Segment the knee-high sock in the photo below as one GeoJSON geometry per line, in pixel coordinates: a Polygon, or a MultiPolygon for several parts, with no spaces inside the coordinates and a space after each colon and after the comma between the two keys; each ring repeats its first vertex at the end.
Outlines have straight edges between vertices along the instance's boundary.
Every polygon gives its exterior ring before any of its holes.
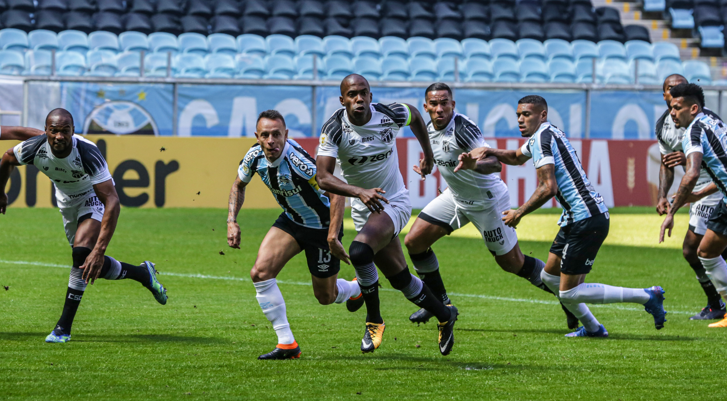
{"type": "Polygon", "coordinates": [[[419,277],[430,289],[433,294],[445,304],[451,303],[446,291],[443,281],[440,274],[438,259],[431,248],[426,251],[426,252],[418,254],[409,254],[414,266],[416,272],[419,277]]]}
{"type": "MultiPolygon", "coordinates": [[[[586,305],[582,303],[568,303],[561,300],[562,305],[566,307],[571,313],[576,316],[586,329],[588,332],[595,332],[600,328],[600,324],[590,311],[586,305]]],[[[544,270],[541,271],[541,280],[557,297],[560,292],[559,290],[560,282],[560,277],[548,273],[544,270]]]]}
{"type": "Polygon", "coordinates": [[[530,257],[526,255],[524,258],[524,263],[517,275],[529,281],[533,285],[549,293],[547,286],[543,282],[541,277],[541,273],[545,267],[545,263],[539,259],[530,257]]]}
{"type": "Polygon", "coordinates": [[[104,264],[102,268],[100,276],[108,280],[112,280],[131,279],[141,283],[142,285],[147,286],[149,285],[149,273],[145,265],[133,265],[118,261],[112,257],[108,256],[105,256],[104,264]]]}
{"type": "Polygon", "coordinates": [[[722,304],[720,295],[715,287],[711,281],[701,261],[689,263],[696,275],[696,277],[700,284],[706,296],[707,296],[709,305],[714,309],[721,309],[723,304],[722,304]]]}
{"type": "Polygon", "coordinates": [[[367,310],[367,314],[366,321],[373,323],[383,323],[383,319],[380,312],[380,303],[378,291],[378,273],[376,267],[373,262],[374,252],[370,246],[364,243],[357,241],[353,241],[349,249],[350,259],[355,269],[358,283],[362,293],[367,310]]]}
{"type": "Polygon", "coordinates": [[[727,262],[720,256],[710,259],[704,258],[699,258],[706,271],[707,274],[717,290],[723,297],[727,298],[727,262]]]}
{"type": "Polygon", "coordinates": [[[72,267],[69,278],[69,282],[63,309],[62,314],[54,330],[60,334],[71,334],[72,324],[81,301],[86,287],[86,284],[82,277],[83,270],[77,267],[72,267]]]}
{"type": "Polygon", "coordinates": [[[344,302],[350,298],[355,298],[362,294],[361,293],[360,288],[356,281],[347,281],[343,279],[337,279],[336,285],[337,285],[338,292],[336,300],[334,302],[339,304],[344,302]]]}
{"type": "Polygon", "coordinates": [[[278,344],[293,344],[295,340],[287,319],[285,302],[281,293],[277,285],[276,278],[254,283],[257,293],[256,297],[265,316],[271,322],[278,337],[278,344]]]}
{"type": "Polygon", "coordinates": [[[567,291],[560,291],[560,297],[563,302],[588,303],[600,304],[617,303],[632,303],[645,304],[650,298],[648,293],[643,289],[637,289],[611,286],[597,283],[583,283],[567,291]]]}
{"type": "Polygon", "coordinates": [[[445,322],[449,320],[451,316],[450,310],[441,302],[421,280],[410,273],[408,268],[405,269],[388,279],[394,288],[401,291],[405,296],[410,301],[433,314],[440,322],[445,322]]]}

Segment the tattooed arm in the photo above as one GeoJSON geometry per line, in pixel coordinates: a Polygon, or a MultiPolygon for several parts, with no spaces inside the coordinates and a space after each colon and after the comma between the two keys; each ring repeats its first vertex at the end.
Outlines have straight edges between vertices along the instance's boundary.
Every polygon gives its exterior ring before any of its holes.
{"type": "Polygon", "coordinates": [[[669,203],[667,197],[669,191],[673,183],[674,177],[674,167],[667,167],[665,163],[660,163],[658,196],[658,200],[656,210],[660,216],[666,214],[669,210],[669,203]]]}
{"type": "Polygon", "coordinates": [[[700,170],[703,154],[699,152],[691,152],[687,158],[687,170],[681,181],[679,188],[677,192],[673,203],[662,225],[660,233],[659,242],[660,243],[664,241],[664,233],[668,231],[669,238],[671,235],[671,231],[674,225],[673,217],[680,207],[685,204],[697,182],[700,174],[700,170]]]}
{"type": "Polygon", "coordinates": [[[227,225],[228,243],[230,247],[239,249],[240,245],[241,237],[240,227],[236,220],[240,209],[244,203],[245,197],[245,190],[247,183],[241,180],[238,175],[231,189],[229,197],[227,225]]]}
{"type": "Polygon", "coordinates": [[[537,169],[538,185],[530,199],[516,210],[510,210],[503,212],[503,222],[507,225],[515,228],[523,216],[539,208],[556,195],[558,189],[555,177],[553,164],[546,164],[537,169]]]}

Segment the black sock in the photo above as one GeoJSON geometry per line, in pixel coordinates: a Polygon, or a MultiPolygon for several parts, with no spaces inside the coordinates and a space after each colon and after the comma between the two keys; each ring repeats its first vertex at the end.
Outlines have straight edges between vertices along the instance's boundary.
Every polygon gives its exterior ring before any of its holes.
{"type": "Polygon", "coordinates": [[[410,301],[431,313],[441,322],[445,322],[449,320],[451,314],[449,309],[442,303],[440,299],[435,296],[426,284],[412,276],[407,267],[405,269],[393,276],[387,278],[395,289],[403,292],[410,301]],[[417,291],[419,285],[421,285],[421,289],[417,291]]]}
{"type": "MultiPolygon", "coordinates": [[[[429,288],[436,298],[441,300],[445,304],[451,303],[450,299],[449,299],[438,267],[435,269],[430,271],[424,272],[417,271],[417,274],[420,278],[429,288]]],[[[432,262],[438,266],[434,253],[430,247],[426,252],[418,254],[410,254],[410,257],[415,266],[422,264],[426,267],[430,268],[435,266],[426,266],[427,262],[432,262]]]]}
{"type": "Polygon", "coordinates": [[[72,324],[81,301],[84,291],[81,291],[70,288],[68,288],[63,310],[62,314],[54,330],[55,334],[71,334],[72,324]]]}
{"type": "Polygon", "coordinates": [[[141,283],[141,284],[148,287],[150,280],[150,276],[147,267],[144,265],[132,265],[124,262],[120,262],[121,266],[121,272],[118,279],[131,279],[141,283]]]}
{"type": "Polygon", "coordinates": [[[378,280],[373,285],[365,287],[359,284],[361,291],[363,299],[367,309],[367,313],[366,322],[375,323],[383,323],[383,319],[380,313],[379,286],[378,280]]]}
{"type": "Polygon", "coordinates": [[[709,279],[704,268],[700,261],[695,263],[690,263],[690,265],[695,272],[698,280],[704,292],[708,299],[709,306],[713,309],[722,309],[721,297],[717,291],[713,284],[709,279]]]}

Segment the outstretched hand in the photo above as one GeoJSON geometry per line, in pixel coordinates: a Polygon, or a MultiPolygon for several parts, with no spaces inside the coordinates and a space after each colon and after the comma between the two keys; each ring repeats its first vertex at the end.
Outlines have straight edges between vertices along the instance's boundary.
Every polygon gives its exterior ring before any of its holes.
{"type": "Polygon", "coordinates": [[[358,197],[367,207],[371,212],[379,213],[384,210],[384,205],[383,207],[382,201],[388,204],[390,202],[381,194],[385,194],[384,190],[380,188],[375,188],[371,189],[362,190],[358,197]]]}
{"type": "Polygon", "coordinates": [[[661,244],[665,239],[665,232],[667,232],[669,237],[671,237],[671,233],[674,226],[673,216],[671,215],[667,215],[662,225],[660,230],[659,243],[661,244]]]}
{"type": "Polygon", "coordinates": [[[350,265],[350,256],[346,253],[345,249],[338,238],[328,239],[329,249],[332,256],[349,265],[350,265]]]}
{"type": "Polygon", "coordinates": [[[477,158],[473,157],[470,153],[462,153],[458,158],[459,162],[457,166],[455,167],[454,171],[455,173],[461,170],[475,170],[477,162],[477,158]]]}
{"type": "Polygon", "coordinates": [[[94,249],[86,258],[84,264],[78,268],[83,269],[82,278],[87,284],[89,283],[94,284],[96,279],[98,278],[101,272],[104,262],[104,253],[99,252],[94,249]]]}

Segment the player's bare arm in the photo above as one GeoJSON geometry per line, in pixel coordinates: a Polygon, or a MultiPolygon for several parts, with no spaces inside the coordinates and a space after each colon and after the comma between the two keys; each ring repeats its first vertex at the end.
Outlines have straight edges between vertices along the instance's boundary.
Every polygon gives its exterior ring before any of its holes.
{"type": "Polygon", "coordinates": [[[503,220],[505,224],[511,227],[516,228],[521,218],[539,208],[556,195],[558,188],[554,173],[555,169],[553,164],[547,164],[537,169],[538,185],[531,198],[516,210],[508,210],[503,213],[503,220]]]}
{"type": "Polygon", "coordinates": [[[105,209],[101,224],[100,234],[92,251],[87,257],[85,263],[78,268],[84,269],[82,277],[88,284],[89,279],[92,285],[98,277],[104,264],[104,256],[109,243],[115,231],[120,211],[120,202],[112,180],[109,180],[93,186],[96,195],[101,203],[103,204],[105,209]]]}
{"type": "Polygon", "coordinates": [[[370,211],[379,213],[385,209],[381,202],[390,203],[383,195],[386,192],[380,188],[364,189],[348,184],[334,176],[336,161],[334,157],[318,155],[316,159],[317,175],[317,181],[320,188],[330,193],[347,197],[355,197],[360,199],[367,207],[370,211]]]}
{"type": "MultiPolygon", "coordinates": [[[[701,190],[692,192],[687,198],[686,203],[692,203],[697,202],[703,198],[718,192],[719,188],[713,183],[711,183],[701,190]]],[[[676,194],[672,196],[673,200],[676,196],[676,194]]]]}
{"type": "Polygon", "coordinates": [[[245,199],[245,192],[247,184],[237,176],[231,188],[229,198],[228,206],[227,231],[228,245],[233,248],[240,249],[241,233],[239,225],[237,222],[237,217],[245,199]]]}
{"type": "Polygon", "coordinates": [[[418,110],[409,104],[405,104],[408,108],[411,114],[410,128],[420,144],[421,147],[424,154],[424,158],[420,160],[420,165],[413,170],[421,176],[423,181],[427,175],[430,174],[433,168],[434,162],[434,158],[426,126],[422,117],[418,110]]]}
{"type": "Polygon", "coordinates": [[[35,136],[44,134],[44,131],[32,128],[27,127],[13,126],[0,126],[0,139],[5,140],[15,140],[24,141],[35,136]]]}
{"type": "Polygon", "coordinates": [[[333,256],[350,265],[350,257],[346,252],[338,237],[340,228],[342,226],[345,209],[345,202],[346,198],[342,196],[329,193],[327,193],[331,203],[330,208],[330,217],[329,230],[327,239],[330,252],[333,256]]]}
{"type": "Polygon", "coordinates": [[[512,165],[516,166],[521,165],[528,161],[530,158],[524,155],[520,149],[514,150],[497,149],[486,147],[481,147],[459,156],[460,162],[456,168],[455,172],[463,168],[462,160],[464,156],[462,155],[468,155],[467,157],[479,160],[483,160],[491,156],[495,157],[500,162],[508,165],[512,165]]]}
{"type": "Polygon", "coordinates": [[[8,181],[12,172],[16,166],[20,165],[20,164],[15,156],[12,147],[4,154],[0,163],[0,213],[5,214],[7,208],[8,200],[5,189],[8,181]]]}
{"type": "Polygon", "coordinates": [[[686,166],[686,157],[683,152],[677,151],[662,156],[662,164],[668,167],[673,168],[680,165],[686,166]]]}
{"type": "Polygon", "coordinates": [[[659,239],[659,243],[664,241],[665,232],[667,232],[669,237],[671,236],[671,232],[674,225],[673,216],[683,205],[687,203],[687,199],[691,194],[699,178],[700,172],[700,167],[703,155],[698,152],[692,152],[687,158],[687,170],[681,181],[680,185],[671,208],[668,213],[661,227],[659,239]]]}
{"type": "Polygon", "coordinates": [[[674,175],[674,167],[668,167],[663,158],[660,167],[659,177],[658,200],[656,210],[660,216],[666,214],[669,210],[669,202],[667,198],[667,195],[673,183],[674,175]]]}
{"type": "Polygon", "coordinates": [[[459,165],[455,168],[455,172],[462,170],[473,170],[482,174],[487,174],[498,173],[502,171],[502,165],[496,156],[491,155],[481,159],[474,158],[470,153],[464,153],[459,156],[459,165]]]}

